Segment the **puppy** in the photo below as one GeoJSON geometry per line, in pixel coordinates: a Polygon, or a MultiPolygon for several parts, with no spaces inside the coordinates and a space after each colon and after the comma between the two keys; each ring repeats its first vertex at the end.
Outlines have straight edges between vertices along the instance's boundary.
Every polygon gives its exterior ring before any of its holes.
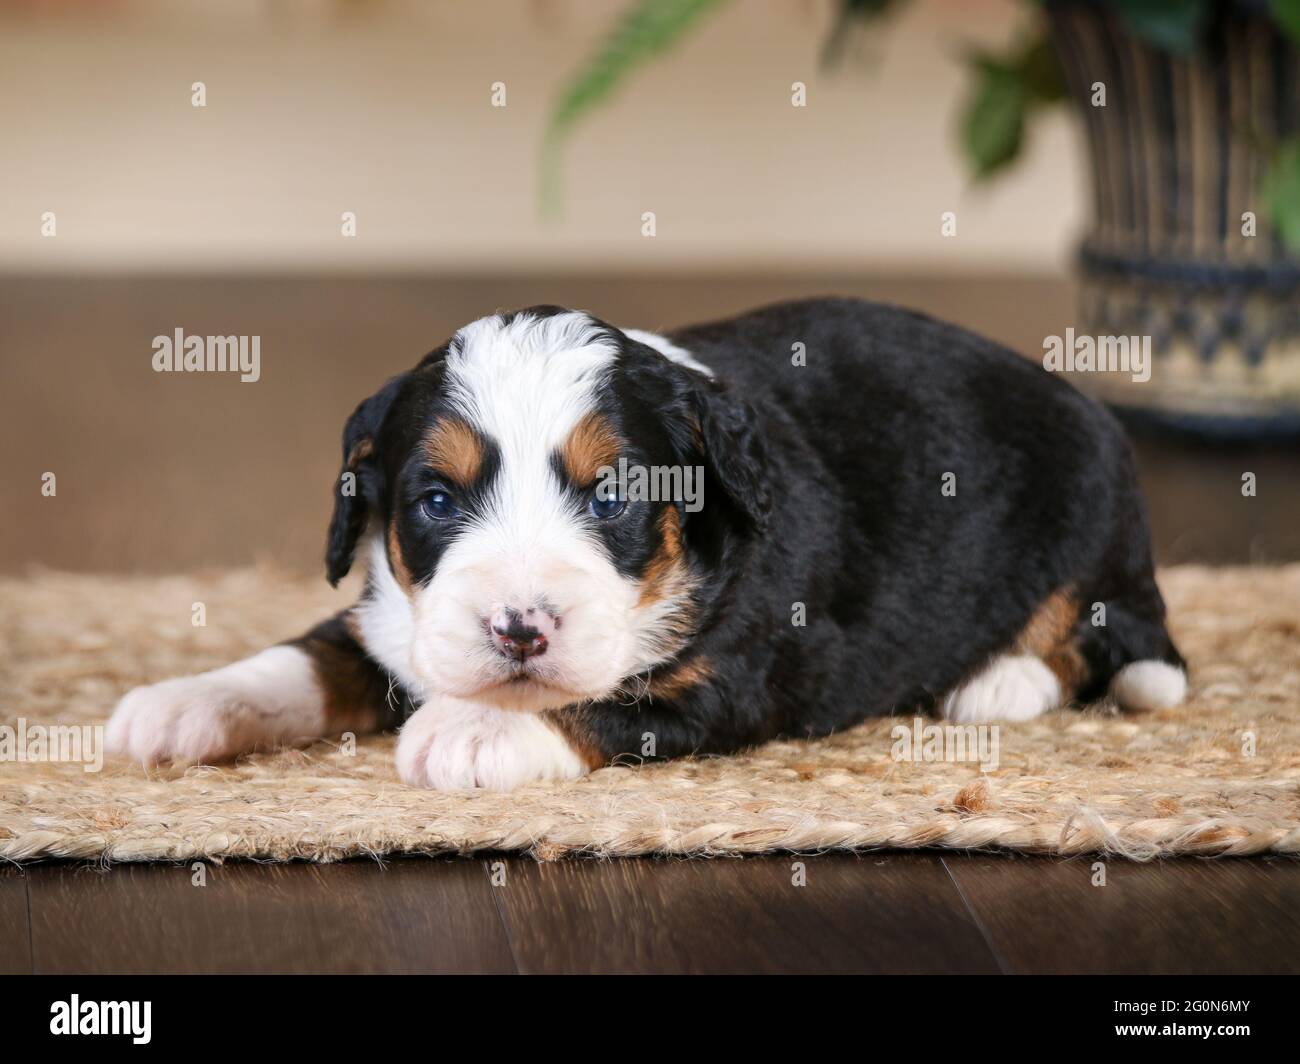
{"type": "Polygon", "coordinates": [[[542,306],[476,321],[362,403],[348,421],[327,549],[327,577],[337,584],[360,549],[369,568],[358,604],[296,639],[219,670],[136,689],[123,697],[107,727],[111,747],[146,764],[168,759],[204,762],[334,734],[401,727],[396,766],[410,785],[506,790],[531,781],[577,778],[623,754],[664,758],[733,752],[773,738],[823,736],[873,716],[934,710],[956,722],[1024,721],[1064,703],[1112,694],[1125,709],[1172,707],[1185,696],[1185,667],[1167,632],[1129,447],[1113,418],[1061,380],[987,340],[912,312],[854,300],[826,299],[775,306],[664,337],[614,327],[580,312],[542,306]],[[631,491],[635,472],[699,473],[695,500],[631,491]]]}

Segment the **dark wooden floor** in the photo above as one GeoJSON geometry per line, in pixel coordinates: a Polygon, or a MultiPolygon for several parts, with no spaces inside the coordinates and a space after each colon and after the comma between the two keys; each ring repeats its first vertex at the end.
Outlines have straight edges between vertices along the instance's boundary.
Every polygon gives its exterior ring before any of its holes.
{"type": "MultiPolygon", "coordinates": [[[[523,972],[850,971],[873,972],[1251,972],[1300,970],[1300,863],[1249,860],[1107,865],[1107,886],[1093,886],[1093,862],[927,853],[536,864],[526,859],[407,859],[322,866],[211,865],[200,888],[188,866],[120,866],[109,872],[70,864],[0,869],[0,972],[523,972]],[[806,886],[793,885],[795,860],[805,865],[806,886]]],[[[773,299],[824,292],[869,295],[920,307],[1030,351],[1069,324],[1074,295],[1065,283],[1030,278],[915,281],[803,276],[754,278],[111,279],[3,279],[8,300],[0,301],[0,391],[9,401],[0,424],[0,480],[9,520],[0,521],[0,571],[21,571],[33,563],[81,570],[172,571],[268,558],[304,569],[318,564],[342,421],[360,398],[463,322],[497,307],[551,301],[589,308],[613,320],[653,328],[709,318],[773,299]],[[208,377],[173,379],[150,371],[150,338],[179,326],[191,333],[253,333],[263,337],[263,380],[254,386],[208,377]],[[36,487],[45,469],[59,473],[58,500],[43,499],[36,487]]],[[[1137,449],[1158,558],[1164,563],[1282,561],[1300,558],[1300,448],[1198,446],[1144,438],[1137,449]],[[1257,473],[1259,495],[1241,496],[1242,471],[1257,473]]]]}
{"type": "Polygon", "coordinates": [[[0,973],[373,973],[382,972],[529,973],[844,972],[873,973],[1293,973],[1300,969],[1300,862],[1179,860],[1146,865],[1109,862],[1101,886],[1092,859],[1062,861],[1020,857],[891,853],[705,860],[566,861],[548,865],[506,855],[477,859],[404,858],[384,864],[210,865],[200,887],[190,866],[139,865],[103,870],[69,864],[0,869],[0,973]]]}

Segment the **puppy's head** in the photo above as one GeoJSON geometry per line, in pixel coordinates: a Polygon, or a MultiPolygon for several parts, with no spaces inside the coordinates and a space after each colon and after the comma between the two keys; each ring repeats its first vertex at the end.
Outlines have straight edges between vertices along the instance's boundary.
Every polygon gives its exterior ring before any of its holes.
{"type": "Polygon", "coordinates": [[[369,651],[417,694],[450,694],[529,712],[607,698],[632,679],[676,655],[704,623],[765,521],[768,506],[761,449],[745,406],[727,395],[686,353],[644,334],[626,334],[584,314],[544,307],[477,321],[359,406],[344,431],[344,458],[327,552],[328,576],[335,583],[348,571],[360,540],[366,540],[370,566],[367,589],[357,615],[369,651]],[[700,497],[673,497],[673,490],[687,486],[700,497]]]}

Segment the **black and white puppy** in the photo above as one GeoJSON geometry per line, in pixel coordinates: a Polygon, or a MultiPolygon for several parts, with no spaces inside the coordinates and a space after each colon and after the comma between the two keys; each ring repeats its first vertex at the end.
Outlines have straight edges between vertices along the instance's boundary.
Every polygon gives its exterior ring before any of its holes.
{"type": "Polygon", "coordinates": [[[1109,692],[1127,709],[1168,708],[1185,696],[1185,667],[1167,632],[1129,447],[1112,417],[1060,380],[991,342],[915,313],[848,299],[784,304],[663,337],[613,327],[582,313],[545,306],[476,321],[360,405],[347,424],[326,561],[331,582],[345,576],[360,544],[369,570],[359,603],[298,639],[221,669],[132,690],[108,724],[110,746],[140,761],[210,761],[341,732],[400,727],[397,768],[408,783],[445,789],[508,789],[534,780],[575,778],[625,753],[666,757],[736,751],[778,736],[823,736],[873,716],[934,710],[957,722],[1016,721],[1109,692]],[[625,476],[613,498],[603,477],[615,469],[702,469],[702,506],[634,497],[625,476]]]}

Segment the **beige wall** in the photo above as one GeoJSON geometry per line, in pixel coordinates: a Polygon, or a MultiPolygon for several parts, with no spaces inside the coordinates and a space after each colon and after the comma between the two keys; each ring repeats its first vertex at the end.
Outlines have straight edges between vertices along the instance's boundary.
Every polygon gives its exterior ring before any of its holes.
{"type": "Polygon", "coordinates": [[[953,120],[963,81],[955,55],[960,40],[1005,41],[1024,6],[1004,0],[918,0],[879,35],[877,55],[834,76],[820,74],[816,60],[832,5],[812,0],[732,0],[681,47],[643,72],[619,99],[581,128],[567,156],[568,211],[558,223],[538,220],[535,198],[537,146],[545,115],[558,87],[623,6],[622,0],[498,0],[494,2],[273,2],[12,4],[0,8],[1,269],[31,273],[79,269],[465,269],[873,268],[958,271],[991,267],[1063,273],[1069,261],[1085,191],[1075,133],[1061,114],[1039,130],[1024,166],[989,190],[969,189],[954,148],[953,120]],[[338,218],[345,209],[359,214],[359,238],[341,238],[338,218]],[[790,107],[790,84],[808,82],[809,107],[790,107]],[[957,238],[939,236],[939,215],[957,210],[957,238]],[[39,236],[41,212],[57,212],[58,237],[39,236]],[[640,215],[657,212],[658,237],[640,237],[640,215]],[[208,107],[190,107],[190,84],[207,83],[208,107]],[[508,107],[490,107],[489,86],[506,82],[508,107]]]}

